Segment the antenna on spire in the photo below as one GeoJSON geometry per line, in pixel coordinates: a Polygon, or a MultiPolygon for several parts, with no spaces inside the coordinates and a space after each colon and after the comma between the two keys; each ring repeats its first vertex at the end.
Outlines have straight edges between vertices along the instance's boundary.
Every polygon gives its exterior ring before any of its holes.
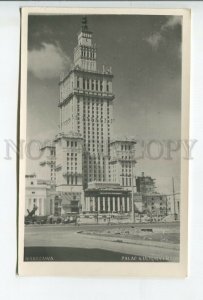
{"type": "Polygon", "coordinates": [[[82,19],[82,31],[87,31],[88,29],[87,21],[87,17],[85,16],[83,16],[82,19]]]}

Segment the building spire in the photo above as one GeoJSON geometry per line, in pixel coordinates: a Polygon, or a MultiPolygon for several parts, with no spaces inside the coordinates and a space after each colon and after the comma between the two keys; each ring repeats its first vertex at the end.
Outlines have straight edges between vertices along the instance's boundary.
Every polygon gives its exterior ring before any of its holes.
{"type": "Polygon", "coordinates": [[[88,31],[87,18],[88,17],[84,16],[82,18],[82,31],[88,31]]]}

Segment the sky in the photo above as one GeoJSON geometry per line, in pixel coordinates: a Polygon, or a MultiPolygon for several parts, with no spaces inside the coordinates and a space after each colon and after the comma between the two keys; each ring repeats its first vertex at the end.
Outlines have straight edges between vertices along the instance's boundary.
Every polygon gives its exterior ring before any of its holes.
{"type": "MultiPolygon", "coordinates": [[[[182,137],[180,128],[181,122],[181,17],[175,16],[149,16],[145,15],[119,16],[92,15],[88,17],[88,27],[93,33],[93,37],[97,47],[97,67],[101,70],[103,64],[111,66],[114,75],[113,84],[113,90],[115,95],[114,106],[114,136],[134,136],[138,141],[136,156],[141,158],[137,159],[136,170],[137,177],[143,171],[157,180],[157,186],[160,192],[172,193],[172,176],[174,177],[176,190],[180,191],[180,151],[172,153],[172,160],[167,160],[167,151],[166,144],[168,140],[176,141],[182,137]],[[161,152],[161,158],[157,158],[161,152]],[[146,145],[145,150],[142,145],[146,145]],[[151,158],[147,157],[151,153],[151,158]]],[[[34,16],[29,16],[28,29],[28,79],[27,84],[28,88],[27,97],[27,141],[50,139],[57,133],[59,121],[59,112],[57,107],[59,96],[59,88],[58,84],[60,73],[69,71],[73,62],[73,50],[77,43],[77,35],[81,26],[81,16],[62,15],[58,16],[34,16]]],[[[38,164],[34,160],[27,160],[27,172],[37,172],[38,164]]]]}

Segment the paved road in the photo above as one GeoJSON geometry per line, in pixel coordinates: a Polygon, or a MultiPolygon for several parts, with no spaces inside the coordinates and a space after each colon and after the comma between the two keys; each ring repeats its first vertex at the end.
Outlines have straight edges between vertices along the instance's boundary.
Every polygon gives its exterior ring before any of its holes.
{"type": "MultiPolygon", "coordinates": [[[[178,261],[179,250],[175,247],[160,247],[155,244],[151,241],[146,244],[139,244],[122,242],[118,239],[109,240],[109,239],[93,236],[79,234],[78,231],[95,231],[103,229],[104,230],[108,228],[117,228],[121,227],[121,225],[115,225],[111,226],[105,225],[80,225],[79,227],[74,225],[35,225],[31,226],[29,225],[25,227],[25,247],[60,247],[87,249],[99,249],[111,251],[118,253],[123,253],[127,256],[145,256],[149,258],[162,259],[172,261],[178,261]]],[[[136,224],[133,226],[140,227],[147,227],[151,226],[156,227],[160,227],[160,224],[156,224],[151,225],[147,224],[136,224]]],[[[174,229],[177,228],[177,224],[171,223],[173,224],[161,224],[162,228],[168,228],[169,226],[174,229]]],[[[123,228],[124,226],[129,227],[129,225],[122,225],[123,228]]]]}

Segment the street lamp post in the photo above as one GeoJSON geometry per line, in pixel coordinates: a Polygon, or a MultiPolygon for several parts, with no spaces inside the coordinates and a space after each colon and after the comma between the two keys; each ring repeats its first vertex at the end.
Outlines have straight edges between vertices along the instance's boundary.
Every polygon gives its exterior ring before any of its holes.
{"type": "Polygon", "coordinates": [[[173,198],[174,212],[174,220],[176,220],[176,206],[175,191],[174,183],[174,179],[172,176],[172,182],[173,194],[173,198]]]}
{"type": "Polygon", "coordinates": [[[133,165],[133,161],[132,159],[131,166],[131,174],[132,174],[131,178],[132,194],[131,200],[132,212],[132,223],[135,223],[135,219],[134,206],[134,184],[133,179],[134,181],[133,165]]]}

